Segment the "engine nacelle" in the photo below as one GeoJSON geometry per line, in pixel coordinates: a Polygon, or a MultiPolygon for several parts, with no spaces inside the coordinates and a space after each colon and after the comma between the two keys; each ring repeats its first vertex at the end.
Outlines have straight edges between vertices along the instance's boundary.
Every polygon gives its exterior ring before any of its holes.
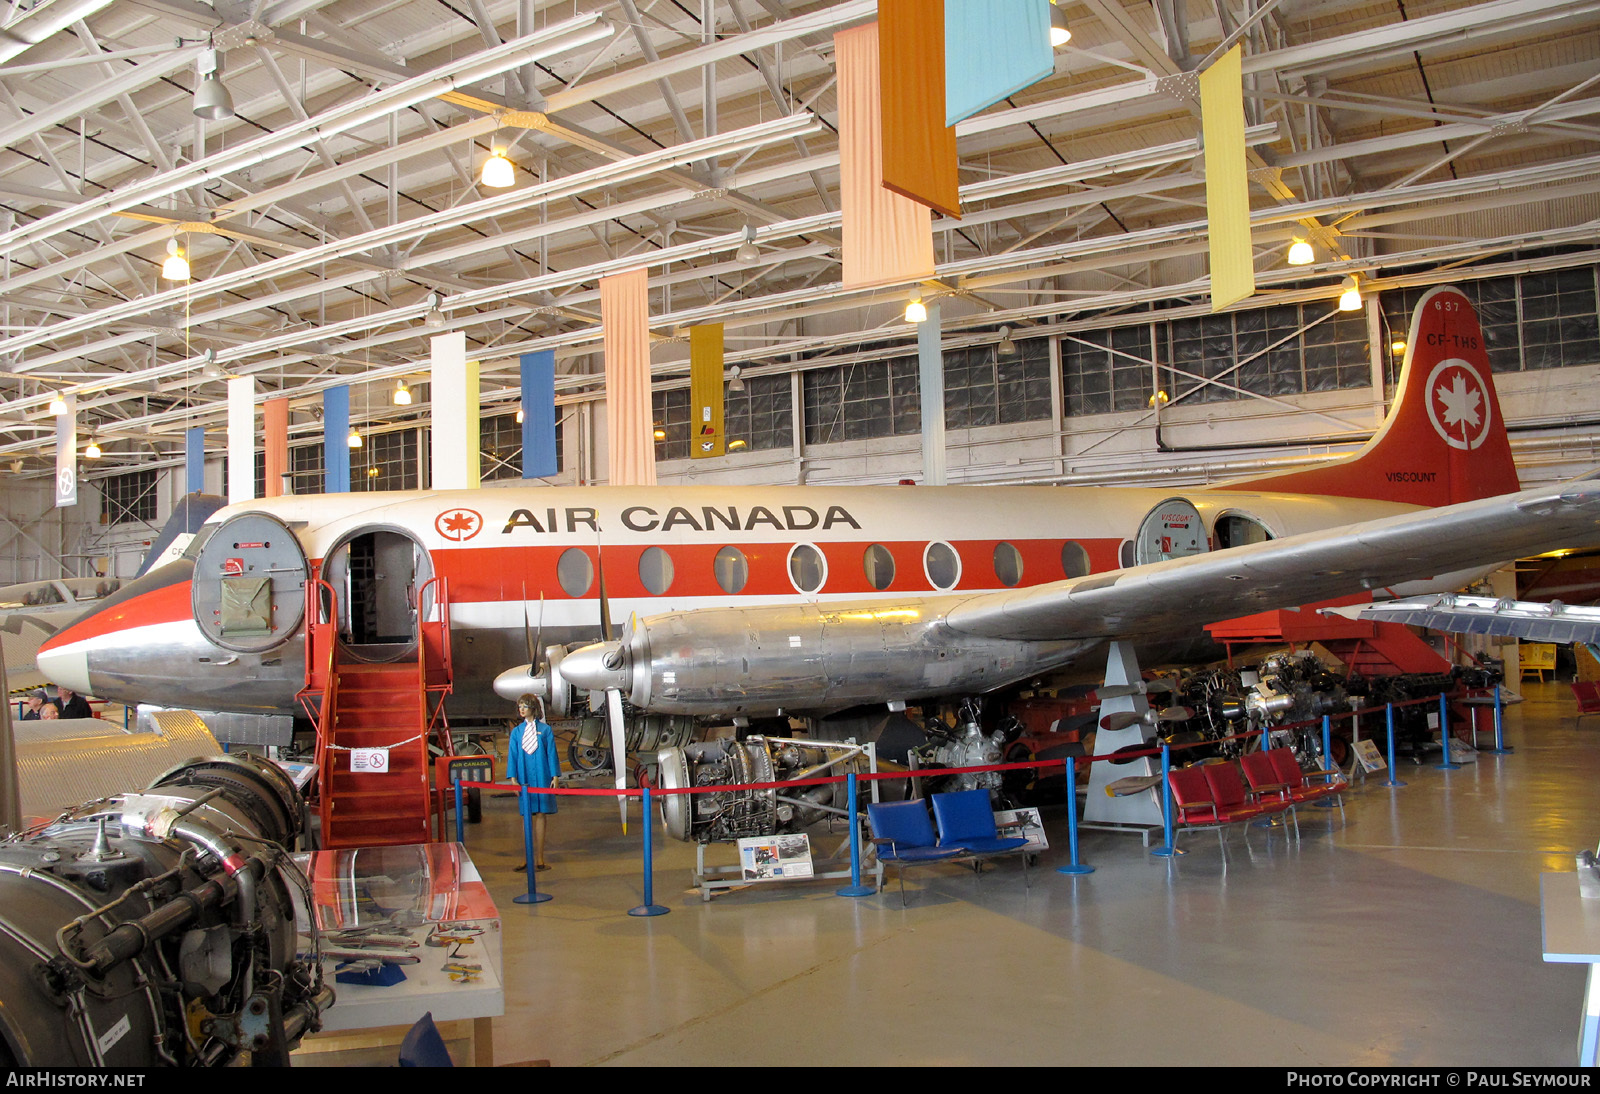
{"type": "Polygon", "coordinates": [[[288,852],[304,827],[304,802],[281,768],[246,756],[192,760],[160,778],[149,788],[78,806],[47,827],[0,844],[0,1067],[150,1067],[230,1064],[248,1055],[254,1063],[288,1064],[288,1052],[333,1000],[316,964],[298,960],[295,915],[286,876],[288,852]]]}
{"type": "Polygon", "coordinates": [[[559,669],[561,676],[580,690],[618,689],[635,707],[653,712],[698,715],[769,715],[789,711],[825,713],[863,704],[961,694],[979,694],[1030,673],[1047,671],[1067,662],[1100,640],[1044,642],[997,639],[956,632],[945,624],[944,614],[917,607],[840,609],[808,604],[745,609],[706,609],[662,614],[638,620],[620,642],[599,643],[569,652],[559,669]]]}

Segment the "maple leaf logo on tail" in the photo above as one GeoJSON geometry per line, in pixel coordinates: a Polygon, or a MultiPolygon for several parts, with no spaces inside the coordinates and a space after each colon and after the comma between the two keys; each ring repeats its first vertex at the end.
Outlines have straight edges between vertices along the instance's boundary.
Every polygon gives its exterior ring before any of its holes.
{"type": "Polygon", "coordinates": [[[1436,365],[1429,377],[1426,387],[1429,393],[1428,410],[1429,419],[1439,436],[1452,447],[1464,450],[1477,449],[1488,436],[1490,422],[1484,381],[1467,362],[1457,358],[1443,361],[1436,365]]]}

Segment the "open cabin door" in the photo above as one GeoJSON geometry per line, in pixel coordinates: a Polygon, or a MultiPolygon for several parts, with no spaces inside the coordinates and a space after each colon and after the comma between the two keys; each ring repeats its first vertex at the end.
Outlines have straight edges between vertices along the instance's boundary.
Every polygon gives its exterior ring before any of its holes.
{"type": "Polygon", "coordinates": [[[265,513],[246,513],[230,518],[215,530],[196,556],[191,589],[191,606],[197,626],[211,642],[229,651],[258,654],[275,648],[298,632],[305,613],[307,561],[297,537],[283,522],[265,513]]]}
{"type": "MultiPolygon", "coordinates": [[[[323,564],[323,578],[337,591],[340,646],[355,659],[371,662],[387,662],[409,655],[415,650],[418,638],[418,593],[432,577],[431,559],[425,548],[405,531],[391,527],[367,527],[352,532],[337,542],[323,564]]],[[[425,614],[430,605],[420,606],[425,614]]]]}

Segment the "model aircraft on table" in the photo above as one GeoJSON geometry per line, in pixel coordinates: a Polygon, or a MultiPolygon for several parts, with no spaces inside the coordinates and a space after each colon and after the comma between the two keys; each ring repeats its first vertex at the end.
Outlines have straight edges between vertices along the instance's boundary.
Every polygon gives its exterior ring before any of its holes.
{"type": "Polygon", "coordinates": [[[625,711],[710,717],[815,716],[859,706],[989,694],[1093,656],[1115,638],[1150,645],[1191,639],[1204,623],[1349,595],[1457,588],[1514,557],[1600,543],[1600,483],[1584,482],[1520,491],[1476,316],[1459,289],[1430,290],[1417,305],[1396,398],[1382,429],[1355,455],[1314,467],[1198,489],[1015,487],[547,487],[283,497],[229,506],[213,515],[182,557],[133,581],[44,644],[39,665],[55,681],[99,697],[210,710],[287,716],[304,681],[308,578],[329,584],[336,616],[341,647],[363,662],[415,657],[419,619],[435,618],[444,577],[456,671],[450,713],[505,714],[492,682],[504,697],[535,691],[563,713],[586,702],[608,712],[615,740],[625,711]],[[620,637],[604,637],[614,620],[630,620],[620,637]]]}

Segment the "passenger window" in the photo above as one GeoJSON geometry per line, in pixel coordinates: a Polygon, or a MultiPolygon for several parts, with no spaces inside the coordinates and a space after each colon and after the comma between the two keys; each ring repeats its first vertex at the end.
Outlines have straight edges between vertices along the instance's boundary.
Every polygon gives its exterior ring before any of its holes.
{"type": "Polygon", "coordinates": [[[1019,550],[1009,543],[1003,542],[996,545],[993,555],[995,577],[1006,587],[1015,587],[1022,581],[1023,563],[1019,550]]]}
{"type": "Polygon", "coordinates": [[[822,589],[826,576],[826,562],[820,551],[810,544],[800,544],[791,549],[789,560],[789,570],[794,587],[802,593],[814,593],[822,589]]]}
{"type": "Polygon", "coordinates": [[[714,559],[714,574],[719,587],[727,594],[739,594],[748,582],[748,565],[745,555],[738,549],[730,546],[719,549],[714,559]]]}
{"type": "Polygon", "coordinates": [[[959,556],[950,544],[942,542],[929,543],[925,550],[924,557],[925,573],[931,585],[940,590],[947,590],[954,587],[959,579],[961,567],[959,556]]]}
{"type": "Polygon", "coordinates": [[[1067,541],[1063,546],[1061,555],[1063,571],[1066,577],[1073,578],[1085,576],[1091,572],[1090,563],[1086,549],[1080,544],[1074,541],[1067,541]]]}
{"type": "Polygon", "coordinates": [[[639,575],[642,583],[650,594],[660,596],[670,588],[674,578],[674,565],[671,557],[663,548],[652,546],[643,552],[639,561],[639,575]]]}
{"type": "Polygon", "coordinates": [[[557,571],[558,581],[563,591],[570,597],[577,598],[584,596],[592,585],[594,576],[593,563],[585,551],[579,548],[569,548],[559,558],[557,571]]]}
{"type": "Polygon", "coordinates": [[[863,564],[868,584],[875,590],[885,590],[892,584],[895,574],[895,566],[893,556],[887,548],[879,544],[872,544],[864,551],[863,564]]]}

